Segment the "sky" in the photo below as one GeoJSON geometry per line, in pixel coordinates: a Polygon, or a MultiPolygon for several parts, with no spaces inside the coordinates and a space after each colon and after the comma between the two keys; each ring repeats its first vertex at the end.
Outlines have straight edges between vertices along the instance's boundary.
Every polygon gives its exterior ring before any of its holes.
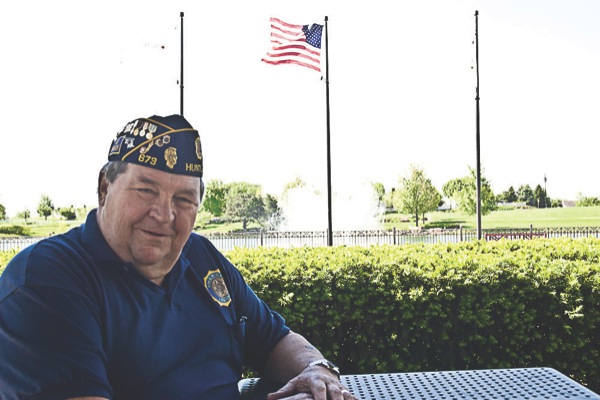
{"type": "Polygon", "coordinates": [[[27,208],[35,215],[41,194],[48,194],[56,206],[95,207],[97,175],[106,158],[112,138],[128,122],[139,117],[175,114],[180,112],[180,12],[184,11],[184,115],[201,134],[204,156],[204,180],[245,181],[262,185],[265,192],[280,196],[285,184],[299,178],[318,189],[326,190],[326,84],[320,73],[294,65],[273,66],[259,61],[270,48],[270,16],[295,24],[322,23],[328,17],[332,191],[336,193],[352,192],[370,182],[381,182],[389,192],[413,165],[422,168],[439,191],[451,179],[467,176],[476,163],[475,81],[475,10],[479,11],[480,131],[481,168],[496,194],[525,184],[545,187],[551,198],[576,199],[578,195],[600,196],[598,148],[600,143],[600,0],[400,0],[340,1],[336,0],[122,1],[86,2],[82,1],[8,0],[0,3],[0,113],[2,124],[0,148],[0,200],[10,217],[27,208]]]}

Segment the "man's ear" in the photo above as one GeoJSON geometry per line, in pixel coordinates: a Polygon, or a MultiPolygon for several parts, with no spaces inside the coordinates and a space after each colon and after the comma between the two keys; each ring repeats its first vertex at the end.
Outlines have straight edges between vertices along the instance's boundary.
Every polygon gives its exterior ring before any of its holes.
{"type": "Polygon", "coordinates": [[[109,184],[107,180],[104,172],[101,172],[99,176],[98,183],[98,201],[99,207],[100,207],[104,206],[106,199],[107,192],[109,184]]]}

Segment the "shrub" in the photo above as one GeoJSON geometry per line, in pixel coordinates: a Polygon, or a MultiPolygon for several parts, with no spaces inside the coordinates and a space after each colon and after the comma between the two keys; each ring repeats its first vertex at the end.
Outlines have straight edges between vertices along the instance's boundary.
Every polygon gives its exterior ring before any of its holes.
{"type": "Polygon", "coordinates": [[[30,229],[27,227],[20,225],[4,225],[0,226],[0,234],[10,235],[21,236],[28,236],[30,233],[30,229]]]}
{"type": "Polygon", "coordinates": [[[77,216],[75,209],[71,206],[72,207],[63,207],[58,209],[58,213],[68,221],[72,221],[76,220],[77,216]]]}
{"type": "Polygon", "coordinates": [[[600,239],[549,239],[544,240],[486,242],[482,241],[454,244],[386,246],[361,248],[237,249],[228,253],[229,258],[237,265],[260,297],[287,318],[290,327],[303,335],[338,363],[346,373],[476,369],[543,366],[554,368],[599,390],[600,386],[600,351],[597,346],[600,336],[600,239]]]}

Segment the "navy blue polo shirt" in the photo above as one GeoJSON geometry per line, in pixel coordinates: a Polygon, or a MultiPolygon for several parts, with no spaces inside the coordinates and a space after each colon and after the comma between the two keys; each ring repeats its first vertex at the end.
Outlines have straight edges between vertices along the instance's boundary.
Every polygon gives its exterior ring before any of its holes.
{"type": "Polygon", "coordinates": [[[122,262],[107,244],[99,229],[95,210],[89,214],[85,224],[66,233],[42,241],[17,254],[7,267],[0,280],[0,399],[61,399],[80,396],[99,396],[117,400],[212,399],[234,399],[240,397],[237,387],[243,364],[260,369],[273,346],[289,332],[282,317],[273,311],[255,295],[236,268],[205,238],[192,234],[175,266],[165,279],[163,286],[157,286],[144,277],[130,264],[122,262]]]}

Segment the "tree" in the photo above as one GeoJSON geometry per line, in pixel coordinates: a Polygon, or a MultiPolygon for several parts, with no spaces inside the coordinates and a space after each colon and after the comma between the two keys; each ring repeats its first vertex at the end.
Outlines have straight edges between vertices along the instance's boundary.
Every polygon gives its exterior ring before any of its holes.
{"type": "Polygon", "coordinates": [[[6,218],[6,209],[4,205],[0,204],[0,220],[5,220],[6,218]]]}
{"type": "Polygon", "coordinates": [[[393,200],[395,196],[395,188],[391,188],[391,191],[385,193],[382,199],[382,201],[386,209],[391,209],[394,207],[393,202],[393,200]]]}
{"type": "Polygon", "coordinates": [[[383,200],[385,193],[385,188],[383,184],[379,182],[372,182],[372,186],[377,196],[379,202],[380,204],[383,200]]]}
{"type": "Polygon", "coordinates": [[[534,191],[535,205],[539,208],[546,208],[546,194],[543,188],[538,184],[535,189],[534,191]]]}
{"type": "Polygon", "coordinates": [[[76,217],[76,212],[73,206],[69,207],[62,207],[58,209],[59,214],[67,220],[70,221],[75,220],[77,216],[76,217]]]}
{"type": "Polygon", "coordinates": [[[213,216],[210,212],[203,210],[199,210],[196,217],[194,227],[196,229],[202,229],[206,227],[210,222],[213,217],[213,216]]]}
{"type": "Polygon", "coordinates": [[[29,209],[28,211],[27,209],[23,211],[18,213],[17,216],[19,218],[20,218],[24,219],[25,223],[26,224],[27,224],[27,220],[29,219],[31,215],[29,209]]]}
{"type": "Polygon", "coordinates": [[[596,206],[600,205],[600,199],[597,197],[587,197],[582,194],[583,193],[578,193],[578,199],[576,203],[577,208],[578,207],[583,207],[596,206]]]}
{"type": "Polygon", "coordinates": [[[461,192],[465,190],[468,183],[465,178],[456,178],[451,180],[444,184],[442,188],[442,192],[447,198],[457,200],[453,198],[457,195],[456,194],[461,192]]]}
{"type": "Polygon", "coordinates": [[[560,199],[554,199],[548,198],[548,205],[549,203],[552,208],[561,208],[563,207],[562,200],[560,199]]]}
{"type": "Polygon", "coordinates": [[[503,192],[498,196],[498,200],[503,201],[508,203],[512,203],[517,202],[518,199],[517,194],[513,186],[510,186],[509,189],[504,192],[503,192]]]}
{"type": "Polygon", "coordinates": [[[395,193],[393,201],[394,207],[397,211],[414,216],[416,225],[418,227],[419,220],[419,216],[427,212],[436,210],[442,197],[432,184],[430,179],[427,178],[422,168],[412,165],[408,176],[400,179],[400,187],[395,193]]]}
{"type": "Polygon", "coordinates": [[[270,194],[266,194],[263,199],[265,207],[265,224],[269,230],[277,229],[281,222],[283,217],[283,213],[281,208],[279,207],[278,202],[276,197],[270,194]]]}
{"type": "MultiPolygon", "coordinates": [[[[457,204],[458,209],[470,215],[475,215],[477,212],[476,174],[474,169],[469,167],[470,174],[466,177],[453,179],[445,184],[443,188],[444,195],[454,200],[457,204]]],[[[490,184],[485,177],[481,176],[481,189],[480,193],[481,207],[481,214],[486,215],[497,209],[496,197],[493,192],[490,184]]]]}
{"type": "Polygon", "coordinates": [[[76,218],[80,220],[85,219],[88,213],[88,211],[86,205],[84,204],[83,206],[76,209],[76,218]]]}
{"type": "Polygon", "coordinates": [[[517,193],[518,201],[520,201],[525,202],[527,205],[531,206],[535,205],[535,198],[534,193],[530,186],[528,185],[521,185],[518,190],[517,193]]]}
{"type": "Polygon", "coordinates": [[[226,207],[226,203],[227,191],[229,190],[229,186],[225,184],[220,180],[212,180],[207,182],[201,209],[206,211],[216,217],[222,216],[226,207]]]}
{"type": "Polygon", "coordinates": [[[39,204],[37,209],[38,215],[43,216],[47,221],[47,217],[51,215],[54,210],[55,209],[52,201],[48,195],[43,194],[41,197],[39,204]]]}
{"type": "Polygon", "coordinates": [[[244,182],[240,182],[231,184],[226,197],[226,203],[225,214],[226,218],[232,221],[241,221],[244,231],[247,227],[248,222],[253,221],[259,222],[266,215],[265,210],[265,205],[261,193],[261,189],[260,185],[251,184],[244,182]]]}
{"type": "MultiPolygon", "coordinates": [[[[289,199],[289,193],[296,189],[308,188],[307,184],[300,177],[296,177],[294,180],[285,184],[284,187],[281,198],[284,203],[286,203],[289,199]]],[[[317,192],[314,193],[317,194],[317,192]]]]}

